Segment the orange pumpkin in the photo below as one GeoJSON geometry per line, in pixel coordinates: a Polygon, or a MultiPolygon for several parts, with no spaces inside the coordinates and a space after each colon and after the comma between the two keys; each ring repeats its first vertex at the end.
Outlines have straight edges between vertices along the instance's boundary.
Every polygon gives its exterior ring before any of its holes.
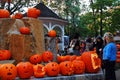
{"type": "Polygon", "coordinates": [[[20,33],[23,34],[30,34],[30,28],[26,27],[20,27],[20,33]]]}
{"type": "Polygon", "coordinates": [[[11,54],[9,50],[0,50],[0,60],[9,60],[11,58],[11,54]]]}
{"type": "Polygon", "coordinates": [[[15,19],[19,19],[23,18],[23,14],[19,12],[17,13],[15,13],[15,19]]]}
{"type": "Polygon", "coordinates": [[[33,65],[29,62],[20,62],[15,66],[17,67],[18,75],[21,79],[31,78],[29,77],[33,76],[33,65]]]}
{"type": "Polygon", "coordinates": [[[74,70],[73,65],[71,61],[64,61],[66,62],[62,62],[59,64],[60,68],[60,72],[62,75],[69,76],[73,74],[74,72],[74,70]]]}
{"type": "Polygon", "coordinates": [[[83,61],[79,60],[74,60],[72,61],[74,68],[74,74],[81,74],[85,72],[85,65],[83,61]]]}
{"type": "Polygon", "coordinates": [[[56,37],[56,31],[55,30],[51,30],[48,32],[48,36],[51,37],[56,37]]]}
{"type": "Polygon", "coordinates": [[[46,51],[42,53],[42,58],[43,62],[46,62],[53,61],[53,53],[50,51],[46,51]]]}
{"type": "Polygon", "coordinates": [[[86,70],[86,72],[93,73],[95,73],[99,71],[101,67],[101,60],[98,56],[97,53],[96,53],[93,51],[90,51],[82,53],[81,57],[85,64],[86,70]]]}
{"type": "Polygon", "coordinates": [[[0,18],[9,18],[10,16],[10,14],[8,10],[4,9],[0,9],[0,18]]]}
{"type": "Polygon", "coordinates": [[[59,63],[62,62],[66,61],[70,61],[71,56],[69,55],[65,55],[67,56],[57,56],[57,60],[59,63]]]}
{"type": "Polygon", "coordinates": [[[27,14],[28,17],[36,18],[39,17],[40,13],[41,13],[39,9],[33,8],[29,8],[27,14]]]}
{"type": "Polygon", "coordinates": [[[71,61],[75,60],[77,56],[75,55],[71,55],[70,57],[70,61],[71,61]]]}
{"type": "Polygon", "coordinates": [[[29,61],[33,64],[41,63],[42,62],[42,58],[40,54],[36,53],[37,54],[33,54],[32,57],[31,55],[29,61]]]}
{"type": "Polygon", "coordinates": [[[50,62],[45,65],[46,73],[48,76],[58,76],[59,72],[59,67],[58,63],[54,62],[50,62]]]}
{"type": "Polygon", "coordinates": [[[66,57],[64,56],[59,56],[58,54],[57,59],[58,63],[65,61],[66,61],[66,57]]]}
{"type": "Polygon", "coordinates": [[[1,80],[14,80],[16,78],[17,74],[17,69],[15,65],[10,63],[4,63],[6,64],[2,64],[0,67],[0,76],[1,80]]]}
{"type": "Polygon", "coordinates": [[[33,65],[34,75],[34,77],[39,78],[43,78],[44,77],[46,73],[45,70],[44,65],[40,64],[36,64],[38,65],[33,65]]]}
{"type": "Polygon", "coordinates": [[[75,60],[82,60],[81,57],[82,56],[77,56],[75,60]]]}

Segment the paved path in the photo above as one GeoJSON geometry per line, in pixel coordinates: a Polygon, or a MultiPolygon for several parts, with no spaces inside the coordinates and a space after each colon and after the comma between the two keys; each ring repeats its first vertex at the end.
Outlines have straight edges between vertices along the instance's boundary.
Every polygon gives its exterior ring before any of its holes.
{"type": "Polygon", "coordinates": [[[116,70],[116,79],[119,80],[120,80],[120,69],[116,70]]]}

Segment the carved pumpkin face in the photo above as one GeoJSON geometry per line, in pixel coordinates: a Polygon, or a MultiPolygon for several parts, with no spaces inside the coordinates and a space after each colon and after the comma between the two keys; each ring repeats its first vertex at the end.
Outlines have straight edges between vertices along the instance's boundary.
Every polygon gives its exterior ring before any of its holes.
{"type": "Polygon", "coordinates": [[[83,61],[77,60],[75,60],[71,63],[73,63],[74,69],[74,74],[81,74],[85,72],[85,65],[83,61]]]}
{"type": "Polygon", "coordinates": [[[57,76],[59,73],[59,65],[55,62],[50,62],[45,65],[46,73],[48,76],[57,76]]]}
{"type": "Polygon", "coordinates": [[[9,50],[0,50],[0,60],[7,60],[11,58],[11,54],[9,50]]]}
{"type": "Polygon", "coordinates": [[[38,65],[34,65],[33,68],[34,72],[34,76],[37,78],[43,78],[44,77],[46,73],[43,65],[41,64],[36,64],[38,65]]]}
{"type": "Polygon", "coordinates": [[[20,33],[23,34],[30,34],[30,29],[27,27],[20,27],[20,33]]]}
{"type": "Polygon", "coordinates": [[[87,51],[89,52],[84,52],[81,56],[81,57],[85,64],[86,68],[86,72],[94,73],[99,71],[101,67],[101,60],[98,56],[94,51],[87,51]]]}
{"type": "Polygon", "coordinates": [[[17,74],[17,69],[15,65],[10,63],[5,63],[7,64],[2,64],[0,67],[0,76],[2,80],[14,80],[16,78],[17,74]]]}
{"type": "Polygon", "coordinates": [[[53,60],[53,53],[50,51],[46,51],[42,53],[42,59],[44,62],[48,62],[53,60]]]}
{"type": "Polygon", "coordinates": [[[36,64],[41,62],[42,60],[42,58],[40,54],[35,54],[31,56],[30,57],[30,61],[32,64],[36,64]]]}
{"type": "Polygon", "coordinates": [[[29,62],[21,62],[16,65],[18,73],[18,76],[23,79],[28,78],[30,78],[33,74],[33,65],[29,62]]]}
{"type": "Polygon", "coordinates": [[[48,36],[51,37],[56,37],[56,31],[55,30],[51,30],[48,32],[48,36]]]}
{"type": "Polygon", "coordinates": [[[72,75],[74,71],[72,62],[70,61],[64,61],[66,62],[61,62],[60,65],[60,73],[63,75],[67,76],[68,75],[72,75]]]}

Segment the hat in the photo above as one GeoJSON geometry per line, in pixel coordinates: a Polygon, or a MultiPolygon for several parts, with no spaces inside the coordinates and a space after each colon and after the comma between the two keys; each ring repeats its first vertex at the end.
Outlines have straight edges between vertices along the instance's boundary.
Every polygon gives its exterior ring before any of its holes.
{"type": "Polygon", "coordinates": [[[104,35],[104,37],[108,37],[113,38],[113,34],[109,32],[106,32],[104,35]]]}

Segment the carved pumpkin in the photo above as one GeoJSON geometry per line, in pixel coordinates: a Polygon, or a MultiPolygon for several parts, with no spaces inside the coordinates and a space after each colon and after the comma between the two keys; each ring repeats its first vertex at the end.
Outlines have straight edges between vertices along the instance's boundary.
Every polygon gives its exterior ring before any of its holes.
{"type": "Polygon", "coordinates": [[[51,37],[56,37],[56,31],[55,30],[51,30],[48,32],[48,36],[51,37]]]}
{"type": "Polygon", "coordinates": [[[38,65],[33,65],[34,75],[34,77],[39,78],[43,78],[44,77],[46,73],[45,70],[44,65],[40,64],[36,64],[38,65]]]}
{"type": "Polygon", "coordinates": [[[4,63],[6,64],[2,64],[0,67],[0,76],[1,80],[14,80],[16,78],[17,74],[17,69],[15,65],[10,63],[4,63]]]}
{"type": "Polygon", "coordinates": [[[74,70],[73,65],[71,61],[64,61],[66,62],[61,62],[59,66],[60,66],[60,73],[63,75],[68,76],[73,74],[74,72],[74,70]]]}
{"type": "Polygon", "coordinates": [[[0,60],[9,60],[11,58],[11,54],[9,50],[0,50],[0,60]]]}
{"type": "Polygon", "coordinates": [[[27,14],[28,17],[36,18],[39,17],[40,13],[41,13],[39,9],[33,8],[29,8],[27,14]]]}
{"type": "Polygon", "coordinates": [[[101,60],[98,56],[94,51],[87,51],[89,52],[84,52],[81,56],[81,57],[85,64],[86,70],[86,72],[93,73],[95,73],[99,71],[101,67],[101,60]]]}
{"type": "Polygon", "coordinates": [[[37,54],[33,54],[32,57],[31,55],[29,61],[33,64],[41,63],[42,62],[42,58],[40,54],[36,53],[37,54]]]}
{"type": "Polygon", "coordinates": [[[15,13],[14,17],[15,15],[15,19],[19,19],[23,18],[23,14],[19,12],[17,13],[15,13]]]}
{"type": "Polygon", "coordinates": [[[10,15],[9,11],[4,9],[0,9],[0,18],[9,18],[10,16],[10,15]]]}
{"type": "Polygon", "coordinates": [[[42,53],[42,58],[43,62],[46,62],[53,61],[53,53],[50,51],[46,51],[42,53]]]}
{"type": "Polygon", "coordinates": [[[30,29],[27,27],[20,27],[20,33],[23,34],[30,34],[30,29]]]}
{"type": "Polygon", "coordinates": [[[79,60],[75,60],[73,61],[72,61],[74,68],[74,74],[81,74],[85,72],[85,65],[83,61],[79,60]]]}
{"type": "Polygon", "coordinates": [[[50,62],[45,65],[46,73],[48,76],[57,76],[59,73],[59,67],[58,63],[54,62],[50,62]]]}
{"type": "Polygon", "coordinates": [[[23,79],[30,78],[33,74],[33,65],[29,62],[20,62],[15,66],[17,67],[18,75],[21,79],[23,79]]]}

